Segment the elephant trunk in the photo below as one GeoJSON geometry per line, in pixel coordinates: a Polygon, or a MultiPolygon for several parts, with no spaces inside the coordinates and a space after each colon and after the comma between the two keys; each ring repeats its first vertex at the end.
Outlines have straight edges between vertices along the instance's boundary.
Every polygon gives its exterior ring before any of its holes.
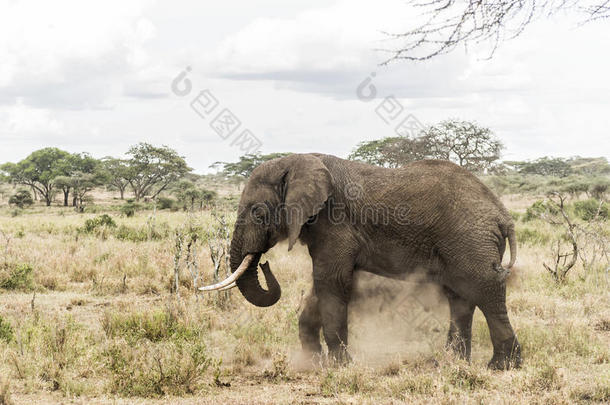
{"type": "MultiPolygon", "coordinates": [[[[260,284],[258,277],[258,266],[261,255],[261,252],[256,252],[244,273],[236,280],[236,284],[240,291],[247,301],[256,306],[261,307],[266,307],[274,305],[279,299],[281,295],[281,287],[271,271],[268,263],[261,264],[261,268],[267,284],[268,290],[263,289],[260,284]]],[[[242,253],[242,248],[243,240],[237,231],[231,243],[230,256],[230,266],[233,273],[237,270],[247,256],[242,253]]]]}

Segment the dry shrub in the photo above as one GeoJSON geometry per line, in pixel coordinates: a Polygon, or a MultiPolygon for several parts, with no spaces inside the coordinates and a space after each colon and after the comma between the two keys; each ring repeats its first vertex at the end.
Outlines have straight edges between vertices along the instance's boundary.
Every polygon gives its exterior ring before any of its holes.
{"type": "Polygon", "coordinates": [[[134,347],[124,342],[113,343],[103,353],[106,365],[111,374],[110,392],[130,397],[156,397],[166,395],[175,395],[194,394],[208,385],[204,383],[207,369],[216,362],[207,355],[205,346],[201,343],[186,343],[166,342],[159,344],[144,341],[134,347]]]}

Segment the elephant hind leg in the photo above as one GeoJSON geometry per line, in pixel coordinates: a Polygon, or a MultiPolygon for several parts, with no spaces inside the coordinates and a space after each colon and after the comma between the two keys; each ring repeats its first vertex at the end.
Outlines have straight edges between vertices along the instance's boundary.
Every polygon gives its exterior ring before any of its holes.
{"type": "Polygon", "coordinates": [[[320,331],[322,327],[322,322],[320,312],[318,306],[318,300],[314,292],[312,290],[306,298],[304,308],[299,318],[299,336],[303,351],[309,353],[320,354],[322,350],[320,339],[320,331]]]}
{"type": "Polygon", "coordinates": [[[494,350],[492,358],[488,365],[489,369],[504,370],[512,368],[519,368],[521,364],[521,347],[510,323],[504,299],[498,301],[479,305],[487,321],[494,350]]]}
{"type": "Polygon", "coordinates": [[[472,322],[475,305],[464,299],[445,286],[444,291],[449,301],[450,313],[450,326],[446,344],[446,348],[453,350],[460,358],[470,361],[471,351],[472,322]]]}

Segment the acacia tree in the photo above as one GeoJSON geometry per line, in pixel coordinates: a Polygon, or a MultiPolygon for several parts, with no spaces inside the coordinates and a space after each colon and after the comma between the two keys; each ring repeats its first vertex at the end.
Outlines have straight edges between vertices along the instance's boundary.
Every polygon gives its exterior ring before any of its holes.
{"type": "Polygon", "coordinates": [[[128,179],[129,177],[129,170],[128,161],[110,157],[106,157],[101,160],[103,169],[106,173],[107,179],[106,183],[120,191],[120,199],[124,200],[124,193],[129,183],[128,179]]]}
{"type": "Polygon", "coordinates": [[[384,167],[399,167],[413,161],[424,159],[436,159],[449,160],[473,172],[478,172],[494,168],[499,158],[503,145],[490,130],[467,121],[448,120],[422,130],[418,137],[413,138],[403,137],[390,137],[377,140],[361,142],[347,158],[354,160],[358,160],[384,167]]]}
{"type": "MultiPolygon", "coordinates": [[[[55,179],[55,183],[57,187],[61,188],[64,194],[64,206],[69,206],[69,196],[71,189],[73,195],[72,202],[72,206],[77,207],[79,198],[82,204],[83,190],[83,186],[78,190],[75,188],[80,184],[92,182],[94,186],[100,185],[101,174],[99,171],[99,161],[91,156],[87,153],[76,153],[70,155],[58,162],[58,175],[55,179]]],[[[90,189],[84,192],[85,193],[91,190],[90,189]]]]}
{"type": "Polygon", "coordinates": [[[581,14],[584,22],[610,18],[610,0],[508,0],[504,1],[490,0],[411,0],[410,4],[422,12],[422,22],[414,28],[404,33],[387,33],[393,38],[401,43],[398,48],[389,51],[392,55],[385,63],[400,59],[416,61],[426,60],[452,51],[460,45],[467,47],[471,44],[489,43],[491,57],[501,41],[512,39],[520,35],[530,23],[538,19],[550,17],[561,11],[568,11],[581,14]]]}
{"type": "Polygon", "coordinates": [[[519,173],[526,174],[534,174],[546,176],[566,177],[573,173],[572,167],[565,159],[559,158],[542,157],[533,161],[517,162],[512,162],[513,165],[519,173]]]}
{"type": "Polygon", "coordinates": [[[360,142],[348,157],[348,159],[353,160],[362,161],[367,163],[390,168],[396,168],[413,161],[422,159],[427,156],[424,145],[421,139],[417,138],[413,139],[404,137],[389,137],[377,140],[360,142]]]}
{"type": "Polygon", "coordinates": [[[473,172],[479,172],[493,168],[495,163],[499,160],[503,144],[496,137],[491,130],[468,121],[447,120],[425,129],[420,138],[427,156],[438,159],[449,160],[473,172]]]}
{"type": "Polygon", "coordinates": [[[262,163],[274,159],[290,155],[290,153],[274,153],[263,155],[259,153],[252,154],[248,154],[241,156],[237,162],[216,162],[209,167],[220,168],[223,174],[227,177],[243,180],[249,177],[253,170],[262,163]]]}
{"type": "Polygon", "coordinates": [[[102,170],[100,161],[85,153],[74,154],[68,158],[71,162],[71,171],[69,175],[65,176],[60,176],[55,179],[56,185],[72,190],[72,205],[78,211],[82,210],[83,201],[87,193],[88,193],[96,187],[101,186],[106,181],[107,177],[106,171],[102,170]]]}
{"type": "Polygon", "coordinates": [[[65,161],[70,155],[69,153],[53,147],[42,149],[34,152],[18,163],[8,163],[1,166],[0,169],[7,174],[11,182],[29,186],[40,194],[45,200],[47,206],[51,205],[56,186],[55,179],[59,176],[64,174],[65,165],[65,161]]]}
{"type": "Polygon", "coordinates": [[[126,153],[132,157],[128,161],[128,169],[126,178],[133,190],[135,199],[138,201],[145,196],[150,195],[153,199],[173,182],[179,179],[192,170],[187,165],[183,157],[179,156],[176,151],[166,146],[156,147],[147,143],[140,143],[128,149],[130,150],[126,153]]]}

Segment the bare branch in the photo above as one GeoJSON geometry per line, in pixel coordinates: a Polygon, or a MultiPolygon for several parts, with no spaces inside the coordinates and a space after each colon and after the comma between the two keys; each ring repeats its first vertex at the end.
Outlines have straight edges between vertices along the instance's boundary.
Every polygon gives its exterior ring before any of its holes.
{"type": "Polygon", "coordinates": [[[538,18],[548,18],[560,11],[573,10],[586,16],[585,23],[610,17],[610,0],[466,0],[462,1],[452,0],[414,0],[409,3],[414,7],[423,10],[424,23],[404,33],[386,33],[391,40],[403,41],[397,49],[387,50],[393,55],[381,64],[385,65],[396,60],[424,61],[450,52],[460,45],[467,47],[471,44],[487,43],[490,47],[488,58],[492,57],[501,42],[519,37],[529,25],[538,18]]]}

